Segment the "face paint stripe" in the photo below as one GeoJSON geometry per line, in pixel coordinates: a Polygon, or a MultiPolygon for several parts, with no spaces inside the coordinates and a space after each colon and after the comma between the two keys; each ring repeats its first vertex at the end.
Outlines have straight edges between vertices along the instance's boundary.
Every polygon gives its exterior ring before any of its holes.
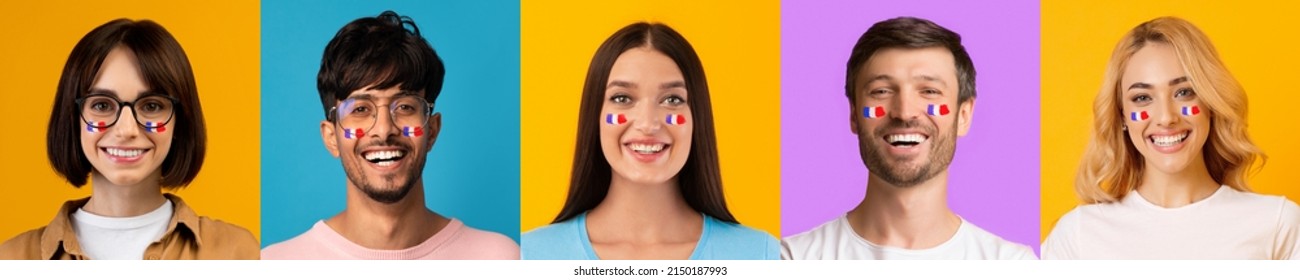
{"type": "Polygon", "coordinates": [[[885,111],[883,106],[869,106],[864,108],[863,113],[864,117],[870,119],[880,118],[885,115],[885,111]]]}
{"type": "Polygon", "coordinates": [[[1182,114],[1185,116],[1192,116],[1197,115],[1200,113],[1199,106],[1194,105],[1192,106],[1186,106],[1182,107],[1182,114]]]}
{"type": "Polygon", "coordinates": [[[97,132],[103,132],[107,127],[106,123],[102,121],[98,122],[96,122],[88,123],[86,127],[87,131],[92,133],[97,132]]]}
{"type": "Polygon", "coordinates": [[[364,134],[363,129],[358,128],[356,129],[348,128],[344,128],[344,137],[350,139],[354,139],[359,138],[364,136],[364,134]]]}
{"type": "Polygon", "coordinates": [[[929,104],[927,107],[927,113],[932,116],[943,116],[949,114],[950,112],[946,104],[929,104]]]}
{"type": "Polygon", "coordinates": [[[684,115],[676,114],[669,114],[665,119],[668,124],[673,125],[681,125],[685,123],[685,119],[684,115]]]}
{"type": "Polygon", "coordinates": [[[423,135],[422,127],[418,127],[404,126],[402,130],[402,135],[408,137],[419,137],[423,135]]]}
{"type": "Polygon", "coordinates": [[[1130,120],[1133,121],[1144,121],[1148,119],[1149,117],[1148,113],[1145,111],[1140,111],[1136,112],[1131,112],[1130,115],[1130,120]]]}
{"type": "Polygon", "coordinates": [[[627,120],[624,114],[614,114],[613,113],[605,115],[605,123],[612,125],[621,125],[627,123],[627,120]]]}

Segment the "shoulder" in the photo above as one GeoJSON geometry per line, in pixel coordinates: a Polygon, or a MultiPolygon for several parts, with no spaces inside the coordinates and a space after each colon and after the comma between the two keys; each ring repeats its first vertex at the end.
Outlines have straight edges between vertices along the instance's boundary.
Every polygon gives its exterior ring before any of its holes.
{"type": "Polygon", "coordinates": [[[499,233],[481,230],[462,224],[456,242],[462,245],[460,247],[469,249],[478,252],[475,257],[482,259],[520,259],[520,248],[513,239],[499,233]]]}
{"type": "Polygon", "coordinates": [[[218,259],[258,259],[260,256],[259,243],[256,237],[248,230],[242,227],[219,220],[208,217],[199,217],[200,224],[199,237],[200,243],[207,251],[217,253],[211,256],[218,259]]]}
{"type": "Polygon", "coordinates": [[[585,258],[581,229],[582,225],[578,223],[579,218],[573,218],[563,222],[551,224],[528,231],[521,236],[521,259],[581,259],[585,258]]]}
{"type": "Polygon", "coordinates": [[[0,244],[0,259],[10,260],[25,259],[41,259],[41,239],[44,234],[46,227],[42,227],[24,232],[0,244]]]}
{"type": "Polygon", "coordinates": [[[968,227],[968,232],[973,239],[969,245],[978,246],[978,250],[988,259],[1017,260],[1028,260],[1037,259],[1032,249],[1025,245],[1006,240],[997,235],[987,231],[968,221],[963,219],[964,226],[968,227]]]}
{"type": "Polygon", "coordinates": [[[317,230],[314,225],[311,229],[289,239],[271,245],[261,250],[260,255],[261,259],[276,260],[303,259],[311,254],[304,252],[319,249],[323,244],[313,241],[313,231],[317,230]]]}
{"type": "Polygon", "coordinates": [[[810,230],[786,237],[782,240],[786,245],[784,246],[803,247],[807,247],[820,242],[822,240],[827,239],[828,236],[836,234],[842,230],[842,222],[844,218],[842,215],[832,220],[826,222],[810,230]]]}
{"type": "Polygon", "coordinates": [[[780,259],[780,242],[771,235],[763,231],[739,224],[721,221],[706,216],[707,227],[702,242],[706,242],[712,253],[711,257],[704,257],[711,259],[780,259]]]}
{"type": "Polygon", "coordinates": [[[844,216],[843,215],[817,226],[810,230],[783,238],[781,243],[782,247],[782,257],[786,259],[811,259],[834,258],[834,252],[839,250],[842,239],[842,234],[846,225],[844,216]]]}

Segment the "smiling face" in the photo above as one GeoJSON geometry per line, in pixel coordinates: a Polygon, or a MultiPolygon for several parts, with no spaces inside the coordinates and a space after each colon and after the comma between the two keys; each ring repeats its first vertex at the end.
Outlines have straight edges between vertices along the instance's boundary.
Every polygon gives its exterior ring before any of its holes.
{"type": "Polygon", "coordinates": [[[1174,49],[1165,43],[1150,43],[1135,53],[1127,63],[1121,79],[1121,104],[1129,139],[1143,157],[1144,165],[1164,173],[1179,173],[1192,164],[1204,165],[1202,149],[1210,132],[1211,117],[1207,107],[1201,106],[1197,94],[1174,49]]]}
{"type": "Polygon", "coordinates": [[[691,147],[693,127],[692,113],[687,103],[689,98],[683,74],[672,59],[660,52],[646,47],[629,49],[617,58],[610,72],[601,112],[600,138],[602,153],[611,166],[615,177],[639,183],[652,184],[667,182],[675,178],[687,161],[691,147]]]}
{"type": "Polygon", "coordinates": [[[404,128],[402,124],[397,124],[391,116],[394,112],[416,110],[415,106],[403,101],[413,96],[423,98],[423,92],[410,92],[401,90],[399,85],[386,89],[367,88],[351,92],[347,100],[340,102],[334,111],[336,123],[324,121],[321,128],[327,147],[333,155],[341,160],[350,185],[359,189],[373,200],[389,204],[401,201],[416,186],[422,185],[422,174],[427,155],[436,139],[440,125],[440,114],[434,114],[423,124],[410,124],[411,128],[404,128]],[[348,121],[347,114],[354,114],[367,121],[359,125],[348,121]],[[413,133],[418,126],[421,133],[413,133]],[[353,134],[348,130],[361,132],[353,134]],[[398,107],[393,109],[395,103],[398,107]]]}
{"type": "MultiPolygon", "coordinates": [[[[135,185],[148,180],[158,181],[161,177],[161,166],[171,147],[174,122],[169,122],[156,132],[148,130],[137,123],[135,114],[141,113],[129,108],[120,108],[116,124],[109,127],[91,129],[83,123],[80,130],[81,147],[88,160],[94,168],[93,172],[99,174],[115,185],[135,185]]],[[[104,59],[89,92],[113,97],[122,101],[140,103],[139,97],[149,95],[150,90],[141,77],[136,56],[130,49],[124,46],[118,46],[111,50],[104,59]]],[[[82,107],[102,109],[118,105],[107,102],[89,102],[82,107]]],[[[112,122],[110,117],[106,123],[112,122]]]]}
{"type": "Polygon", "coordinates": [[[887,48],[876,51],[863,65],[854,80],[855,103],[851,109],[851,129],[858,137],[861,156],[871,174],[895,186],[906,187],[921,183],[946,170],[953,157],[956,138],[966,133],[975,100],[958,105],[959,87],[953,55],[943,46],[915,49],[887,48]]]}

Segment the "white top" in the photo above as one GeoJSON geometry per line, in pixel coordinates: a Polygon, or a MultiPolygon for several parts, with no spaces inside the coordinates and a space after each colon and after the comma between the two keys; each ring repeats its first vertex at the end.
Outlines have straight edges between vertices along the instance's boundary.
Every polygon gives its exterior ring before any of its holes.
{"type": "Polygon", "coordinates": [[[71,218],[74,231],[81,248],[90,259],[109,260],[141,260],[148,246],[163,237],[169,224],[170,219],[173,214],[173,203],[169,200],[165,200],[164,204],[152,211],[139,216],[129,217],[107,217],[98,215],[79,209],[73,212],[71,218]]]}
{"type": "Polygon", "coordinates": [[[1152,204],[1133,191],[1119,202],[1079,206],[1060,218],[1042,246],[1043,259],[1300,259],[1300,248],[1297,242],[1300,237],[1300,207],[1283,197],[1244,192],[1222,185],[1216,192],[1206,199],[1176,208],[1165,208],[1152,204]]]}
{"type": "Polygon", "coordinates": [[[892,260],[964,259],[999,259],[1032,260],[1037,258],[1029,247],[1008,241],[986,231],[963,219],[957,231],[950,239],[935,247],[926,249],[908,249],[874,244],[857,235],[852,229],[844,215],[836,219],[823,224],[812,230],[784,238],[782,242],[781,258],[798,260],[809,259],[859,259],[892,260]]]}

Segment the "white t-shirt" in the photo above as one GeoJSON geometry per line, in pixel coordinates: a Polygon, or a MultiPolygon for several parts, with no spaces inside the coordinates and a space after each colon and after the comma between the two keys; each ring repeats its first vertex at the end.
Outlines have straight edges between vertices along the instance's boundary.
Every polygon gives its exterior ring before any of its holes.
{"type": "Polygon", "coordinates": [[[165,233],[173,212],[173,203],[166,199],[163,205],[152,211],[139,216],[129,217],[109,217],[101,216],[79,209],[73,213],[71,219],[76,237],[82,249],[90,259],[107,260],[142,260],[147,247],[152,243],[160,239],[165,233]]]}
{"type": "Polygon", "coordinates": [[[859,259],[892,260],[964,259],[1003,259],[1032,260],[1036,258],[1032,250],[1026,246],[1007,241],[978,227],[963,219],[957,231],[950,239],[935,247],[926,249],[909,249],[876,245],[862,238],[853,231],[845,216],[841,217],[823,224],[812,230],[784,238],[782,242],[781,258],[798,260],[811,259],[859,259]]]}
{"type": "Polygon", "coordinates": [[[1216,192],[1206,199],[1176,208],[1165,208],[1152,204],[1133,191],[1119,202],[1079,206],[1061,217],[1043,244],[1042,251],[1044,259],[1300,259],[1300,248],[1296,240],[1300,237],[1300,207],[1283,197],[1243,192],[1222,185],[1216,192]]]}

